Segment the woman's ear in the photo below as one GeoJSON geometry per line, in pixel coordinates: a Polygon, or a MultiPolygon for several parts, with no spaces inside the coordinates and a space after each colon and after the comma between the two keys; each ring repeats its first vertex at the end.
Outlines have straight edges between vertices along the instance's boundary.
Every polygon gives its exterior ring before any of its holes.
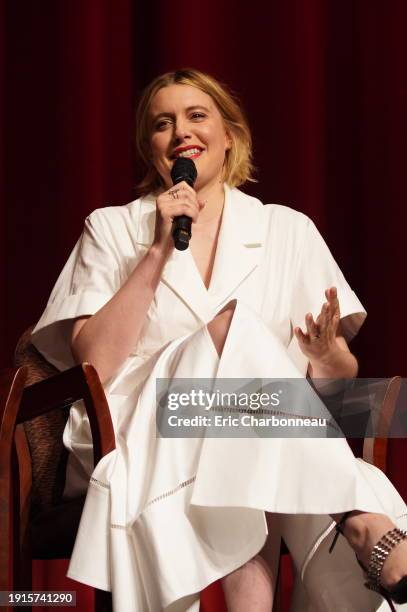
{"type": "Polygon", "coordinates": [[[226,151],[231,149],[232,148],[233,140],[231,136],[229,131],[226,131],[225,142],[225,149],[226,151]]]}

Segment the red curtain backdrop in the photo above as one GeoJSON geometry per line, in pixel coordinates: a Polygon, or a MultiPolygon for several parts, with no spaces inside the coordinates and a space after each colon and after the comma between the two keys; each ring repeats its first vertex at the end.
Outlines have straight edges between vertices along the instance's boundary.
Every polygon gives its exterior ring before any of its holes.
{"type": "MultiPolygon", "coordinates": [[[[353,288],[369,311],[367,322],[353,346],[365,376],[407,375],[404,354],[407,343],[406,304],[404,283],[406,230],[405,171],[407,87],[405,75],[407,6],[406,1],[294,0],[243,3],[211,0],[201,3],[148,0],[4,0],[0,5],[3,35],[0,51],[0,77],[3,85],[2,116],[0,237],[1,241],[1,365],[10,365],[17,336],[39,317],[58,274],[82,228],[85,216],[97,207],[126,203],[133,198],[138,170],[133,168],[131,137],[133,111],[138,94],[151,78],[169,69],[190,66],[207,71],[231,86],[241,99],[252,127],[259,183],[243,188],[267,202],[280,202],[305,212],[316,222],[353,288]]],[[[400,468],[405,441],[392,441],[392,479],[407,498],[407,481],[400,468]]]]}

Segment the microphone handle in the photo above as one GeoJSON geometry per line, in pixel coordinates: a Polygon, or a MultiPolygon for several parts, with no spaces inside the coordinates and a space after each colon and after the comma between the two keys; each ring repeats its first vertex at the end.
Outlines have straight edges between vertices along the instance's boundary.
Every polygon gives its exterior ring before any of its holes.
{"type": "Polygon", "coordinates": [[[174,242],[175,249],[182,251],[187,249],[189,245],[189,241],[191,237],[191,231],[192,219],[186,215],[182,215],[176,217],[173,222],[174,225],[172,234],[174,242]]]}
{"type": "MultiPolygon", "coordinates": [[[[174,218],[172,235],[174,241],[174,245],[176,249],[181,251],[186,250],[189,246],[189,241],[192,235],[191,231],[192,219],[185,215],[181,215],[174,218]]],[[[174,182],[174,186],[175,185],[184,180],[192,187],[194,186],[194,180],[192,180],[190,176],[183,176],[174,182]]]]}

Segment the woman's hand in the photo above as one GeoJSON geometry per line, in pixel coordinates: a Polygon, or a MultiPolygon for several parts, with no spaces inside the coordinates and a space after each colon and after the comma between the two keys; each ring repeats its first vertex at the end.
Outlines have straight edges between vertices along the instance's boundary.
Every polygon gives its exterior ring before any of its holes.
{"type": "Polygon", "coordinates": [[[339,302],[337,296],[337,291],[335,287],[331,287],[325,291],[325,295],[328,301],[322,305],[321,311],[315,322],[312,315],[308,313],[305,318],[306,330],[305,334],[299,326],[294,329],[301,351],[312,361],[324,361],[329,360],[330,355],[339,349],[336,337],[340,319],[340,311],[339,302]]]}
{"type": "Polygon", "coordinates": [[[320,313],[315,322],[311,313],[305,316],[306,334],[298,326],[293,330],[302,352],[309,360],[308,373],[312,379],[325,378],[350,378],[357,375],[358,367],[357,360],[350,351],[345,339],[340,332],[340,309],[336,287],[331,287],[324,292],[328,302],[323,304],[320,313]]]}
{"type": "Polygon", "coordinates": [[[197,221],[199,214],[205,204],[199,201],[195,191],[184,181],[159,195],[156,202],[157,212],[156,216],[155,233],[153,245],[160,248],[166,253],[170,252],[173,248],[172,231],[174,218],[181,215],[185,215],[191,218],[193,223],[197,221]]]}

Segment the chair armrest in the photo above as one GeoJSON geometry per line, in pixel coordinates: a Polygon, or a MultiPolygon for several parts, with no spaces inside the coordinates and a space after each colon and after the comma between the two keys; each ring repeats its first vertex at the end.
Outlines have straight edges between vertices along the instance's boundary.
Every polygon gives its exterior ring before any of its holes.
{"type": "Polygon", "coordinates": [[[108,404],[102,385],[95,369],[91,364],[84,363],[25,388],[17,418],[17,423],[23,423],[57,408],[69,407],[78,400],[83,400],[89,419],[93,439],[94,457],[95,464],[106,454],[115,448],[115,437],[108,404]]]}
{"type": "Polygon", "coordinates": [[[388,381],[380,408],[380,412],[377,430],[378,435],[374,438],[365,438],[363,448],[363,456],[364,460],[376,466],[384,472],[386,472],[387,464],[388,438],[402,384],[402,378],[399,376],[395,376],[388,381]]]}

